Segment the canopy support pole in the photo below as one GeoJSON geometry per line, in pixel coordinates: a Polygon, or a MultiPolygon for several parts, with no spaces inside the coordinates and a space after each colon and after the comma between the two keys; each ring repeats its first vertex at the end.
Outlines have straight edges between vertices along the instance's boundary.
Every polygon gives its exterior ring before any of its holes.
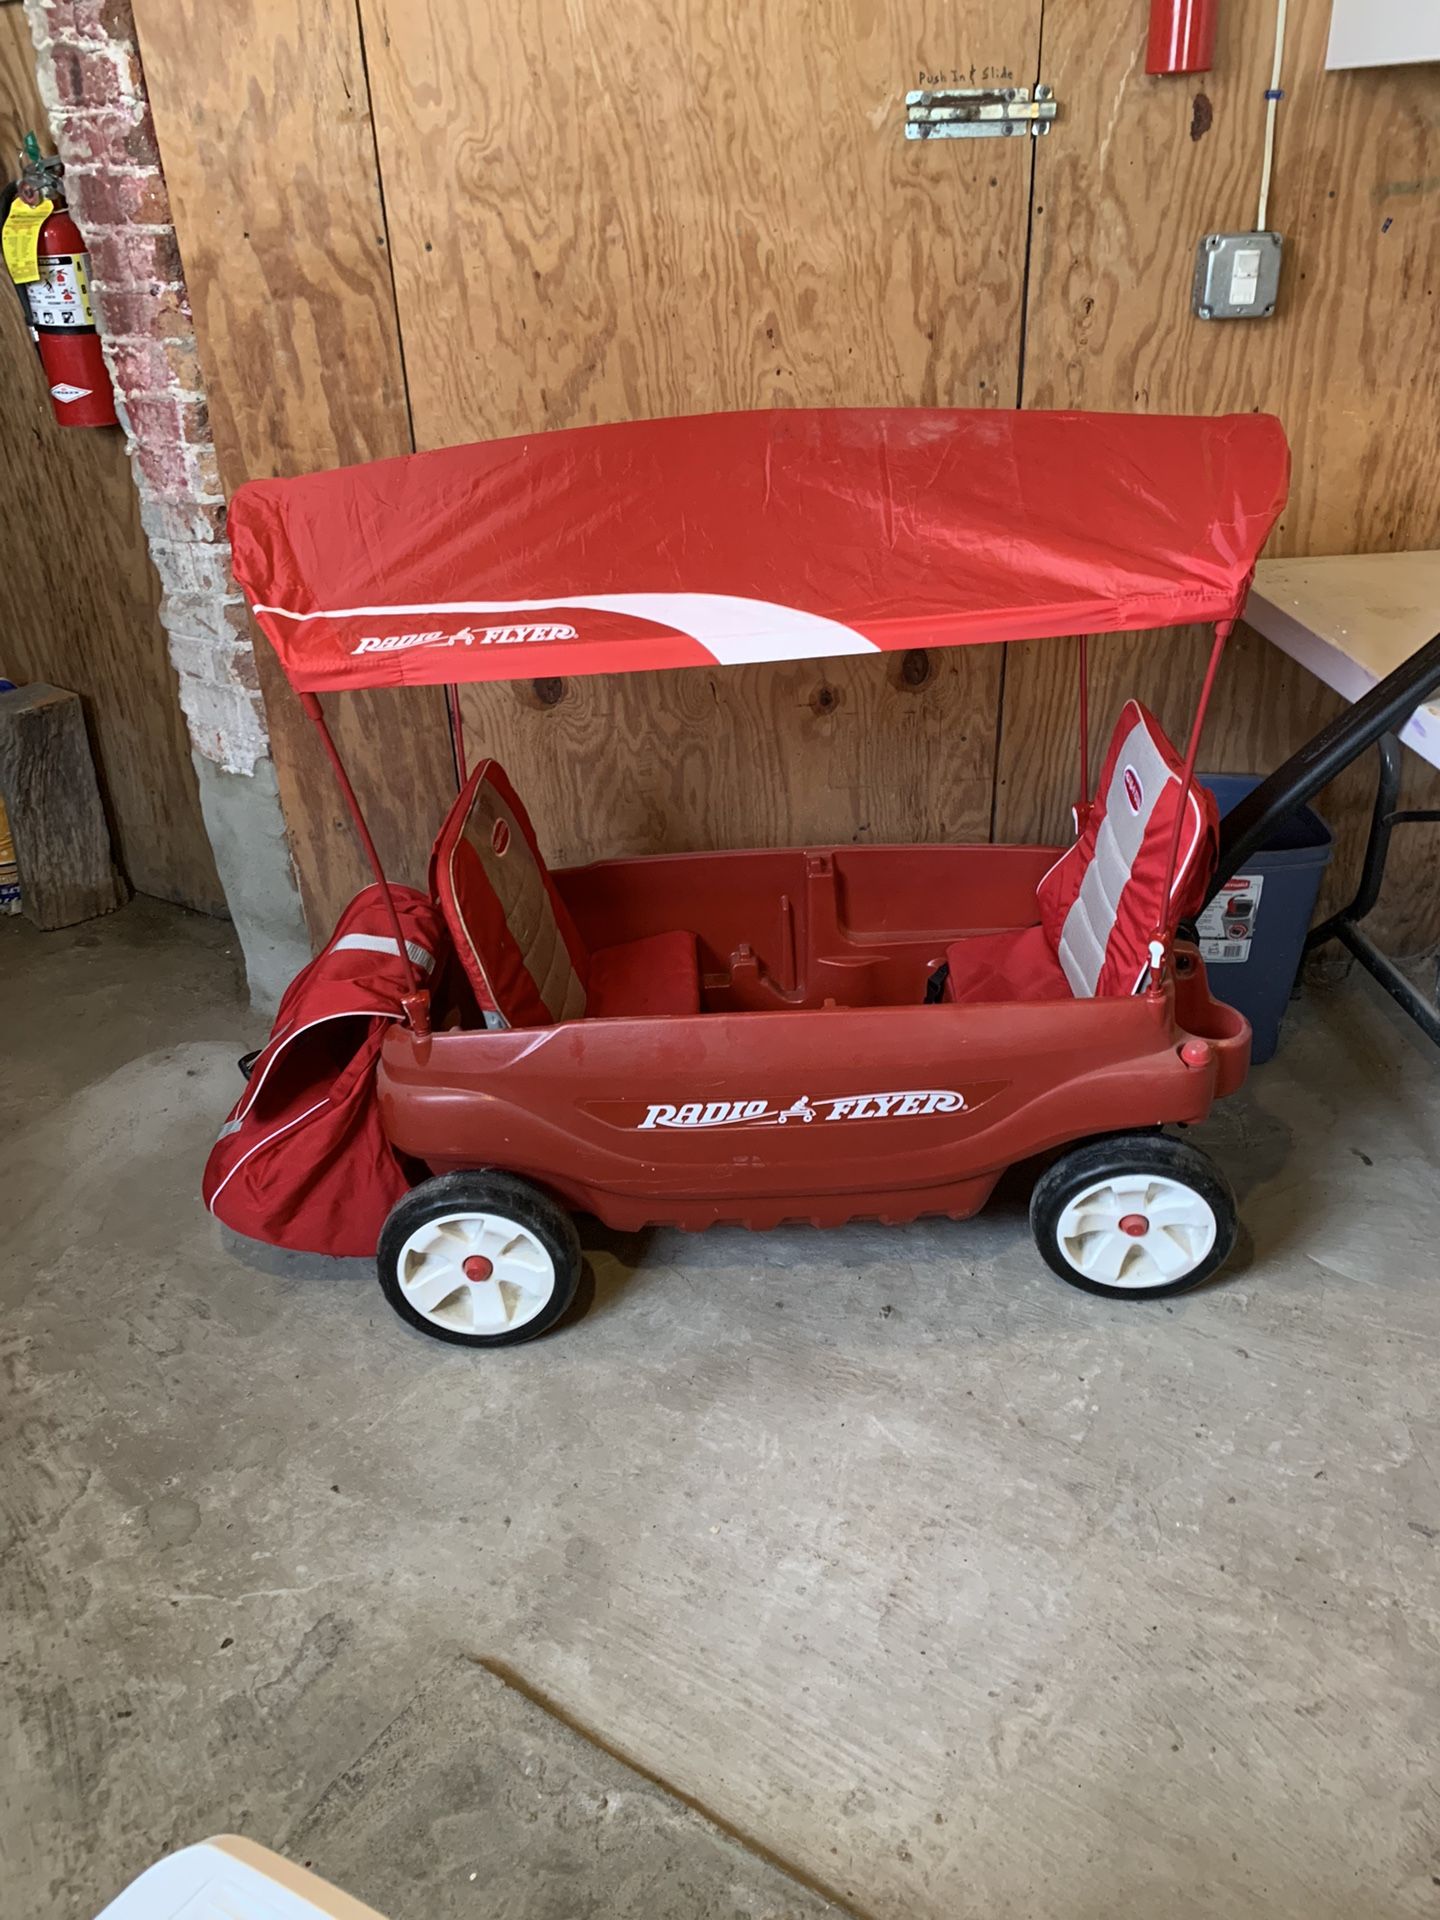
{"type": "Polygon", "coordinates": [[[1188,741],[1182,774],[1180,799],[1170,839],[1155,931],[1151,944],[1150,988],[1157,991],[1168,943],[1166,929],[1169,917],[1169,906],[1187,802],[1193,783],[1195,766],[1209,702],[1226,643],[1235,625],[1235,618],[1215,623],[1213,642],[1188,741]]]}
{"type": "Polygon", "coordinates": [[[365,854],[380,889],[407,982],[406,1010],[416,1026],[412,1004],[424,999],[423,987],[410,954],[390,887],[354,789],[329,729],[318,696],[309,692],[300,692],[299,697],[303,710],[315,726],[332,766],[365,854]]]}
{"type": "Polygon", "coordinates": [[[1088,636],[1080,635],[1078,641],[1079,754],[1079,795],[1077,805],[1077,832],[1083,824],[1090,804],[1089,764],[1088,655],[1088,636]]]}
{"type": "Polygon", "coordinates": [[[463,716],[461,706],[461,688],[452,682],[445,690],[445,695],[451,733],[452,747],[457,776],[458,788],[463,788],[467,778],[467,771],[463,716]]]}

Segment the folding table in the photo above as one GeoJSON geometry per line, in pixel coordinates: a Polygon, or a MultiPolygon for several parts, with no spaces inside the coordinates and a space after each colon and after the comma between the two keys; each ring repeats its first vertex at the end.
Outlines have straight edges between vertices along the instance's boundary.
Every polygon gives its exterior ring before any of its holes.
{"type": "MultiPolygon", "coordinates": [[[[1393,829],[1401,825],[1440,822],[1440,809],[1398,808],[1402,743],[1440,770],[1440,707],[1435,660],[1440,643],[1440,550],[1261,560],[1243,616],[1247,623],[1348,701],[1373,707],[1388,698],[1389,716],[1376,741],[1380,758],[1380,776],[1359,884],[1353,899],[1309,934],[1309,947],[1338,938],[1432,1039],[1440,1044],[1440,991],[1427,997],[1361,928],[1381,889],[1393,829]]],[[[1352,755],[1347,751],[1324,777],[1339,770],[1352,755]]]]}

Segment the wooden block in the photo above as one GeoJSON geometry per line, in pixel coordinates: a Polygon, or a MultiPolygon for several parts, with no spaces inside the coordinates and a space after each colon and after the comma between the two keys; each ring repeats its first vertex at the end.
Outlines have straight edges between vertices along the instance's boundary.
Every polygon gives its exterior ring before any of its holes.
{"type": "Polygon", "coordinates": [[[52,930],[115,910],[127,897],[127,888],[113,865],[109,833],[100,797],[80,700],[74,693],[37,683],[0,693],[0,786],[11,828],[22,891],[22,912],[39,928],[52,930]]]}

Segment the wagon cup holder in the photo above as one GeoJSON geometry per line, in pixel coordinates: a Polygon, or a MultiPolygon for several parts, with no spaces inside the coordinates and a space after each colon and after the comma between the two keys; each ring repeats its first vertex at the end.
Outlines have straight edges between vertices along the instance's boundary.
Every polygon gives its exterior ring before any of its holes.
{"type": "Polygon", "coordinates": [[[1175,1024],[1188,1039],[1205,1042],[1215,1062],[1216,1077],[1215,1094],[1218,1099],[1234,1091],[1243,1083],[1249,1062],[1252,1038],[1250,1025],[1242,1013],[1212,996],[1197,948],[1177,942],[1173,958],[1175,1024]]]}

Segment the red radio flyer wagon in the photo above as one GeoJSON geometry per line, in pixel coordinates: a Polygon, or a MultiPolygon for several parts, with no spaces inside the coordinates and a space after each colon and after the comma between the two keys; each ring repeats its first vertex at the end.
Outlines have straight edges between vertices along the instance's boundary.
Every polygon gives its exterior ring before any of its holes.
{"type": "Polygon", "coordinates": [[[293,988],[206,1171],[209,1204],[238,1231],[323,1252],[377,1252],[384,1294],[404,1320],[441,1339],[489,1347],[538,1335],[565,1313],[581,1270],[575,1211],[620,1228],[964,1217],[980,1209],[1004,1168],[1045,1150],[1066,1149],[1036,1184],[1031,1219],[1040,1254],[1065,1280],[1103,1295],[1157,1295],[1196,1285],[1224,1263],[1237,1231],[1232,1194],[1204,1153],[1162,1129],[1197,1122],[1246,1075],[1247,1022],[1211,996],[1199,952],[1176,933],[1218,880],[1215,802],[1192,780],[1200,730],[1222,649],[1286,492],[1289,453],[1277,421],[928,410],[750,412],[588,428],[468,446],[239,489],[230,516],[236,575],[330,752],[376,877],[293,988]],[[521,800],[493,760],[465,770],[457,690],[468,683],[1065,637],[1078,661],[1078,794],[1071,846],[853,845],[633,857],[551,872],[521,800]],[[433,846],[428,894],[388,884],[320,709],[324,692],[414,685],[449,688],[460,793],[433,846]],[[1212,623],[1214,644],[1183,752],[1135,701],[1121,712],[1091,789],[1084,634],[1212,623]]]}

